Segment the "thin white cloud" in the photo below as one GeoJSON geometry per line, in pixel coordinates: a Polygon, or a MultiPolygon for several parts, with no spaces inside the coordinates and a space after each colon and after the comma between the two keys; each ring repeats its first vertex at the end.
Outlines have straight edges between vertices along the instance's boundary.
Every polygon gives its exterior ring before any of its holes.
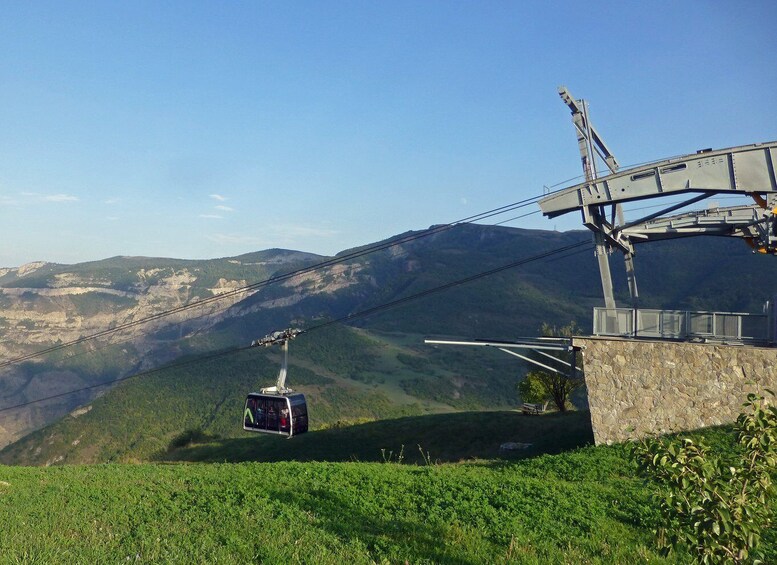
{"type": "Polygon", "coordinates": [[[49,202],[61,202],[76,201],[80,200],[75,196],[66,194],[56,194],[52,195],[43,195],[42,200],[49,202]]]}
{"type": "Polygon", "coordinates": [[[223,216],[215,214],[200,214],[199,216],[200,218],[213,219],[223,219],[223,216]]]}
{"type": "Polygon", "coordinates": [[[119,198],[111,198],[103,201],[104,204],[107,205],[112,205],[117,204],[121,201],[120,200],[119,198]]]}
{"type": "Polygon", "coordinates": [[[63,193],[53,194],[45,194],[27,191],[20,191],[14,196],[0,195],[0,204],[7,206],[25,206],[37,203],[52,203],[75,202],[80,200],[77,196],[63,193]]]}
{"type": "Polygon", "coordinates": [[[211,198],[218,201],[225,201],[228,199],[224,196],[219,194],[211,194],[210,197],[211,198]]]}
{"type": "Polygon", "coordinates": [[[234,208],[228,206],[222,205],[219,205],[215,206],[215,209],[222,211],[225,211],[230,212],[234,211],[234,208]]]}
{"type": "Polygon", "coordinates": [[[461,197],[460,201],[462,205],[467,205],[468,203],[468,199],[465,197],[461,197]]]}

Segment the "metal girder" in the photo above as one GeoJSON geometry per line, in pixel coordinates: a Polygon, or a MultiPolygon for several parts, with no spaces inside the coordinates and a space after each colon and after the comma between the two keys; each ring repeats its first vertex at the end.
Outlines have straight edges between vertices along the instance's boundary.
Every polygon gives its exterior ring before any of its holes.
{"type": "Polygon", "coordinates": [[[551,218],[575,211],[581,213],[584,226],[593,231],[605,304],[610,309],[616,308],[607,254],[616,248],[624,253],[629,289],[634,308],[638,308],[638,295],[633,260],[635,243],[697,235],[713,235],[741,237],[758,252],[777,254],[777,141],[747,145],[718,150],[705,150],[620,171],[618,163],[590,121],[587,102],[574,98],[565,87],[559,87],[559,94],[572,113],[585,179],[583,183],[545,195],[538,203],[544,215],[551,218]],[[624,220],[622,205],[628,202],[686,194],[696,194],[693,198],[677,204],[668,205],[660,211],[629,223],[624,220]],[[666,216],[719,193],[752,197],[756,205],[711,209],[666,216]],[[604,161],[611,174],[599,177],[596,168],[596,154],[604,161]]]}
{"type": "Polygon", "coordinates": [[[472,341],[446,340],[425,339],[423,343],[434,345],[448,345],[494,347],[503,352],[509,354],[541,368],[559,374],[566,375],[571,378],[577,378],[579,370],[576,365],[577,357],[577,349],[573,346],[571,338],[522,338],[518,340],[509,342],[499,341],[478,340],[472,341]],[[527,349],[566,366],[566,369],[558,369],[516,352],[512,349],[527,349]],[[571,353],[571,363],[543,352],[548,350],[571,353]]]}
{"type": "Polygon", "coordinates": [[[638,167],[620,171],[555,192],[541,199],[539,205],[544,215],[550,218],[594,206],[602,206],[690,192],[699,192],[711,194],[726,193],[746,195],[753,194],[764,195],[777,194],[777,178],[775,172],[777,161],[777,141],[741,146],[715,151],[703,151],[638,167]]]}
{"type": "Polygon", "coordinates": [[[425,339],[423,343],[434,345],[454,345],[475,346],[505,348],[540,350],[569,351],[573,349],[571,339],[567,338],[526,338],[512,342],[479,340],[470,341],[425,339]]]}
{"type": "Polygon", "coordinates": [[[580,100],[576,100],[565,86],[560,86],[558,90],[561,97],[564,102],[570,109],[573,115],[573,122],[576,128],[585,141],[590,142],[592,148],[603,160],[612,173],[616,172],[620,166],[616,159],[596,129],[590,121],[588,117],[588,112],[585,101],[580,100]]]}
{"type": "MultiPolygon", "coordinates": [[[[558,90],[560,96],[571,112],[573,124],[576,130],[579,152],[586,183],[593,183],[598,177],[596,154],[602,159],[611,173],[616,173],[620,165],[591,122],[586,100],[576,100],[565,86],[560,86],[558,90]]],[[[609,262],[609,248],[616,242],[610,242],[607,237],[608,229],[602,229],[602,225],[608,225],[603,208],[599,206],[587,206],[582,209],[585,224],[594,231],[595,252],[598,263],[606,308],[616,308],[609,262]]],[[[632,258],[633,250],[629,245],[621,247],[625,254],[626,265],[629,288],[635,307],[638,298],[632,258]]],[[[610,224],[614,222],[616,214],[619,221],[623,218],[621,207],[616,204],[610,224]]]]}
{"type": "Polygon", "coordinates": [[[743,239],[756,250],[762,253],[777,253],[777,218],[773,210],[765,209],[757,205],[713,208],[679,214],[674,216],[643,220],[631,223],[617,230],[615,236],[627,238],[635,244],[677,238],[704,235],[738,237],[743,239]]]}

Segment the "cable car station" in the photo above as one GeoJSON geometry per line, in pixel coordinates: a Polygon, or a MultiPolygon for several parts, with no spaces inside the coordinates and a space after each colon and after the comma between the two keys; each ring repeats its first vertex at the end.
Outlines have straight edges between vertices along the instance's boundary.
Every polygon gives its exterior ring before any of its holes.
{"type": "MultiPolygon", "coordinates": [[[[550,341],[531,338],[510,342],[426,340],[431,345],[492,346],[548,371],[563,372],[570,378],[580,378],[584,373],[595,443],[607,444],[654,434],[680,431],[734,422],[748,393],[777,388],[777,299],[766,302],[763,314],[640,309],[634,256],[637,245],[654,241],[705,235],[739,237],[758,254],[777,256],[777,141],[714,150],[708,149],[623,170],[592,123],[586,101],[575,99],[566,87],[559,87],[559,94],[572,113],[585,182],[547,194],[537,202],[544,216],[553,218],[572,212],[580,212],[584,226],[592,231],[605,305],[594,310],[593,336],[550,341]],[[617,308],[614,296],[609,257],[615,251],[623,252],[631,308],[617,308]],[[623,203],[655,199],[662,203],[659,211],[634,220],[625,220],[623,203]],[[695,204],[719,194],[748,197],[753,203],[729,207],[709,206],[705,209],[688,210],[695,204]],[[684,201],[666,203],[667,196],[689,195],[684,201]],[[599,177],[597,156],[610,174],[599,177]],[[574,360],[562,368],[561,351],[574,360]],[[527,350],[525,356],[515,350],[527,350]]],[[[777,297],[777,287],[769,290],[777,297]]]]}

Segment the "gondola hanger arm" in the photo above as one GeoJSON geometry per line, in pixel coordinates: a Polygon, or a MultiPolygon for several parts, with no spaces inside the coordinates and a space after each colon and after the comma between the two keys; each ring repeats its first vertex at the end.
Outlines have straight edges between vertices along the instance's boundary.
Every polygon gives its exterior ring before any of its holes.
{"type": "Polygon", "coordinates": [[[273,332],[261,338],[251,341],[251,347],[265,347],[276,344],[283,344],[303,333],[305,331],[295,328],[286,328],[288,329],[273,332]]]}
{"type": "Polygon", "coordinates": [[[266,347],[277,344],[282,345],[282,363],[275,387],[268,387],[260,389],[263,392],[277,394],[286,394],[292,392],[292,389],[286,387],[285,384],[287,375],[288,361],[288,342],[303,332],[303,330],[292,328],[287,329],[274,332],[262,338],[255,340],[251,343],[251,347],[266,347]]]}

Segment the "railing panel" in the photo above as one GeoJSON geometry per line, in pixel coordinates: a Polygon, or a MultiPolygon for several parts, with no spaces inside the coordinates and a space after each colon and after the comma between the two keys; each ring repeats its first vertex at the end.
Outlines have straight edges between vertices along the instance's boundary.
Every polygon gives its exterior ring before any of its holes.
{"type": "Polygon", "coordinates": [[[714,317],[715,336],[724,338],[729,337],[733,337],[740,340],[742,336],[741,329],[741,315],[720,313],[716,313],[714,317]]]}
{"type": "Polygon", "coordinates": [[[630,309],[615,308],[617,309],[594,308],[594,334],[597,335],[627,336],[633,334],[633,321],[634,311],[630,309]]]}
{"type": "Polygon", "coordinates": [[[768,324],[768,316],[746,316],[741,319],[741,335],[743,340],[748,340],[764,342],[768,342],[770,338],[768,324]]]}
{"type": "Polygon", "coordinates": [[[646,337],[661,337],[662,333],[661,328],[661,311],[657,310],[637,310],[637,334],[646,337]]]}
{"type": "Polygon", "coordinates": [[[770,337],[767,315],[718,312],[698,312],[671,310],[636,309],[615,308],[617,309],[594,308],[594,335],[637,337],[686,340],[695,339],[707,339],[737,341],[755,343],[769,343],[770,337]]]}
{"type": "Polygon", "coordinates": [[[689,336],[708,337],[714,336],[714,317],[711,313],[703,312],[689,312],[689,330],[688,332],[689,336]]]}
{"type": "Polygon", "coordinates": [[[679,339],[684,337],[687,333],[685,312],[671,311],[662,311],[662,318],[661,333],[662,337],[679,339]]]}

